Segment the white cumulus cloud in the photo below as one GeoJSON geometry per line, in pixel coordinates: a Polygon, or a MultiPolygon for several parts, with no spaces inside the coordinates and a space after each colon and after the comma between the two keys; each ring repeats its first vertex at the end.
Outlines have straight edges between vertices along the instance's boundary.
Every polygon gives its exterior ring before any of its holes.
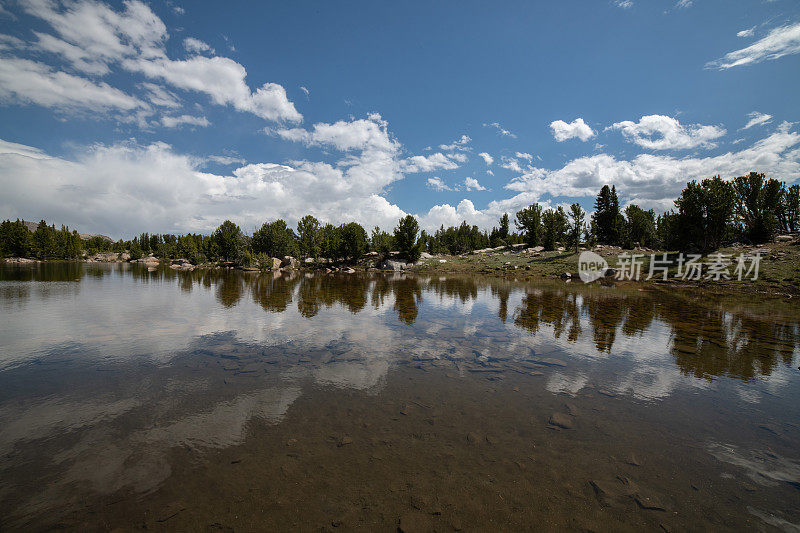
{"type": "Polygon", "coordinates": [[[427,156],[419,155],[410,157],[404,160],[402,166],[402,170],[407,173],[428,172],[441,169],[448,170],[459,168],[458,164],[440,152],[427,156]]]}
{"type": "Polygon", "coordinates": [[[341,120],[334,123],[320,123],[314,124],[311,130],[301,128],[279,129],[276,133],[284,139],[302,143],[313,146],[329,146],[341,151],[364,150],[374,150],[385,151],[394,153],[399,151],[400,146],[398,142],[391,138],[387,130],[388,124],[376,113],[371,113],[367,118],[348,121],[341,120]]]}
{"type": "Polygon", "coordinates": [[[463,151],[470,150],[468,145],[472,140],[469,136],[464,134],[459,139],[448,145],[447,144],[443,144],[439,146],[440,149],[446,151],[463,151]]]}
{"type": "Polygon", "coordinates": [[[800,179],[800,134],[791,130],[791,124],[783,123],[774,133],[750,146],[736,152],[729,152],[713,157],[685,157],[681,158],[665,155],[641,154],[630,160],[620,160],[609,154],[599,154],[577,158],[554,170],[539,168],[532,168],[506,185],[506,189],[526,194],[537,199],[546,194],[571,197],[593,197],[604,184],[615,184],[621,194],[638,199],[641,205],[661,209],[668,209],[688,181],[695,179],[704,179],[719,175],[726,179],[756,171],[790,182],[800,179]]]}
{"type": "MultiPolygon", "coordinates": [[[[252,113],[267,120],[293,122],[300,122],[302,117],[279,84],[268,82],[252,91],[246,82],[246,69],[240,64],[226,57],[194,55],[184,60],[173,60],[167,56],[166,43],[169,38],[165,24],[146,4],[138,0],[128,0],[117,10],[102,2],[87,0],[56,2],[48,0],[29,0],[19,4],[26,13],[48,24],[54,33],[32,32],[36,39],[33,43],[20,42],[18,38],[0,40],[3,50],[24,52],[30,49],[41,51],[63,61],[75,70],[93,76],[105,76],[121,69],[150,79],[148,88],[142,83],[136,84],[146,92],[144,96],[158,106],[178,99],[173,93],[168,100],[157,94],[152,81],[160,81],[177,89],[205,94],[216,104],[229,105],[240,111],[252,113]]],[[[83,78],[69,72],[63,66],[16,57],[4,57],[3,62],[3,75],[0,79],[0,101],[58,107],[64,111],[83,111],[108,112],[115,109],[115,117],[125,121],[137,120],[142,124],[148,124],[141,117],[154,111],[138,111],[134,118],[129,110],[143,107],[140,99],[106,83],[83,78]]],[[[189,37],[182,42],[189,54],[214,53],[212,48],[198,39],[189,37]]]]}
{"type": "Polygon", "coordinates": [[[577,138],[584,142],[595,136],[596,134],[589,125],[586,124],[582,118],[578,118],[569,123],[562,120],[553,121],[550,126],[554,137],[559,143],[573,138],[577,138]]]}
{"type": "Polygon", "coordinates": [[[436,205],[429,209],[427,213],[418,215],[421,227],[430,231],[434,231],[442,225],[446,227],[460,225],[462,221],[466,221],[470,224],[473,224],[483,228],[489,228],[492,224],[496,222],[494,215],[477,209],[471,200],[463,199],[454,207],[449,204],[436,205]]]}
{"type": "Polygon", "coordinates": [[[634,143],[643,148],[657,150],[668,150],[689,149],[699,147],[712,148],[717,145],[712,141],[726,135],[726,130],[720,126],[706,125],[681,125],[677,119],[662,115],[649,115],[641,117],[638,122],[626,121],[615,123],[607,129],[620,130],[627,141],[634,143]]]}
{"type": "MultiPolygon", "coordinates": [[[[204,165],[215,158],[183,155],[164,143],[140,144],[136,143],[96,144],[76,151],[72,157],[52,157],[39,148],[0,140],[0,209],[8,218],[45,219],[89,231],[128,237],[142,231],[170,232],[209,231],[227,217],[250,231],[267,219],[284,218],[292,225],[307,212],[333,224],[355,219],[367,227],[377,225],[390,230],[405,211],[384,198],[389,186],[402,177],[398,145],[379,139],[359,143],[363,150],[346,150],[336,164],[308,161],[253,163],[239,166],[224,175],[202,171],[204,165]]],[[[675,157],[667,155],[641,154],[628,161],[603,153],[573,159],[560,168],[550,169],[526,166],[524,173],[504,187],[515,195],[492,201],[482,210],[466,199],[455,205],[436,205],[418,215],[423,229],[437,229],[440,224],[455,225],[464,220],[485,229],[490,228],[504,212],[512,213],[536,201],[550,206],[542,197],[593,198],[604,184],[615,183],[624,203],[634,202],[646,208],[669,209],[687,181],[719,175],[729,178],[755,170],[791,183],[800,180],[800,135],[784,122],[770,135],[741,150],[712,157],[675,157]]],[[[429,187],[448,186],[440,179],[432,178],[429,187]]],[[[325,146],[331,147],[342,140],[328,137],[325,146]]],[[[375,136],[389,137],[380,123],[375,136]]],[[[367,120],[382,122],[376,115],[367,120]]],[[[220,163],[240,163],[231,159],[220,163]]]]}
{"type": "Polygon", "coordinates": [[[139,72],[152,79],[160,79],[177,88],[207,94],[215,104],[230,105],[240,111],[249,112],[267,120],[297,122],[302,121],[302,116],[288,99],[285,90],[281,85],[267,82],[252,93],[245,81],[246,71],[242,65],[228,58],[196,56],[183,60],[173,60],[163,57],[153,59],[143,58],[126,59],[122,64],[130,71],[139,72]]]}
{"type": "Polygon", "coordinates": [[[469,191],[473,190],[478,191],[486,191],[487,189],[480,184],[477,179],[470,177],[466,177],[464,183],[465,188],[469,191]]]}
{"type": "Polygon", "coordinates": [[[129,111],[148,107],[143,101],[103,82],[93,82],[84,78],[56,70],[43,63],[25,59],[5,58],[0,63],[0,102],[37,105],[57,109],[64,112],[87,111],[103,112],[108,110],[129,111]]]}
{"type": "Polygon", "coordinates": [[[447,185],[446,185],[442,179],[438,177],[432,177],[428,178],[426,183],[427,187],[431,188],[437,191],[451,191],[456,190],[447,185]]]}
{"type": "Polygon", "coordinates": [[[486,152],[483,152],[478,154],[481,158],[485,161],[486,165],[492,165],[494,161],[494,159],[490,154],[486,152]]]}
{"type": "Polygon", "coordinates": [[[390,229],[405,212],[382,197],[384,187],[396,177],[383,162],[367,157],[344,169],[320,163],[298,162],[292,164],[260,163],[239,166],[229,174],[219,175],[201,171],[206,159],[178,153],[164,142],[141,145],[133,142],[108,145],[96,144],[79,151],[71,158],[51,157],[36,148],[0,141],[0,211],[13,218],[39,219],[43,218],[91,232],[102,232],[117,237],[130,236],[142,231],[167,232],[210,231],[225,219],[232,219],[246,231],[251,231],[265,221],[281,217],[293,224],[308,212],[325,221],[336,223],[356,220],[368,227],[376,225],[390,229]]]}
{"type": "Polygon", "coordinates": [[[190,37],[184,39],[183,44],[185,50],[190,53],[209,53],[214,54],[215,50],[209,45],[203,41],[199,39],[190,37]]]}

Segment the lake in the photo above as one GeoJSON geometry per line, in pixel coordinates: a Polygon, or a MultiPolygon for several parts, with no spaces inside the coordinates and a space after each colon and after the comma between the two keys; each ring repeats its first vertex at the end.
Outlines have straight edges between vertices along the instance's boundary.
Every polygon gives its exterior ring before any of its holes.
{"type": "Polygon", "coordinates": [[[555,283],[529,284],[489,278],[370,274],[252,273],[227,270],[180,272],[122,264],[51,263],[0,267],[0,530],[180,530],[189,531],[316,530],[424,531],[495,530],[706,530],[747,529],[797,531],[800,526],[800,316],[796,302],[751,296],[718,296],[700,291],[555,283]]]}

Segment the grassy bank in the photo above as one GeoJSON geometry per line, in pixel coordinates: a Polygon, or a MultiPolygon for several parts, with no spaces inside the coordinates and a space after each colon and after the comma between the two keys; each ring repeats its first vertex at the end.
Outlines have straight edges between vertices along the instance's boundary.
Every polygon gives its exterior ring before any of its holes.
{"type": "MultiPolygon", "coordinates": [[[[666,282],[661,279],[644,281],[650,267],[650,254],[657,254],[657,259],[665,252],[650,250],[626,250],[616,247],[596,247],[591,250],[605,258],[611,267],[616,267],[619,254],[643,254],[641,282],[625,281],[619,283],[653,286],[695,286],[711,290],[769,294],[790,297],[800,295],[800,242],[774,243],[758,246],[736,246],[723,248],[718,252],[732,256],[734,262],[730,267],[731,279],[688,281],[675,278],[676,268],[671,268],[666,282]],[[737,280],[734,274],[735,258],[742,254],[761,254],[758,279],[754,281],[749,279],[737,280]]],[[[457,256],[444,255],[422,260],[414,270],[421,273],[436,274],[478,274],[516,278],[521,280],[558,279],[565,273],[575,273],[578,269],[578,254],[570,250],[546,252],[511,251],[507,250],[457,256]]],[[[710,261],[707,257],[702,260],[706,266],[710,261]]]]}

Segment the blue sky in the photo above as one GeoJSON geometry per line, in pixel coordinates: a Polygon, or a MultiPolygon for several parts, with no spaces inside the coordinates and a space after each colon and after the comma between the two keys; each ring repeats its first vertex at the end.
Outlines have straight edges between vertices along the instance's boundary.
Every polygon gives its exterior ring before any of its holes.
{"type": "Polygon", "coordinates": [[[800,7],[795,1],[617,0],[582,2],[225,2],[118,2],[27,0],[0,3],[0,217],[42,219],[121,237],[141,232],[208,231],[228,217],[250,232],[263,221],[283,217],[293,224],[306,212],[333,223],[351,220],[390,229],[403,213],[415,214],[428,229],[466,221],[488,228],[500,217],[537,201],[550,206],[578,201],[589,210],[600,186],[615,183],[623,200],[661,211],[669,208],[686,181],[720,174],[727,179],[754,169],[790,183],[800,179],[800,112],[796,95],[800,78],[800,7]]]}

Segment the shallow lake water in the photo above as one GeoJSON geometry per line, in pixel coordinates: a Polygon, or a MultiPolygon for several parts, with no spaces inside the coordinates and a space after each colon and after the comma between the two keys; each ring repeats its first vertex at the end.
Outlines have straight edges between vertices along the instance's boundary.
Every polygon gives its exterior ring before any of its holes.
{"type": "Polygon", "coordinates": [[[184,531],[323,530],[415,531],[530,530],[733,530],[798,531],[800,524],[800,315],[795,303],[752,296],[723,298],[695,291],[529,283],[484,278],[399,275],[338,275],[149,270],[135,265],[53,264],[0,267],[0,530],[180,530],[184,531]]]}

